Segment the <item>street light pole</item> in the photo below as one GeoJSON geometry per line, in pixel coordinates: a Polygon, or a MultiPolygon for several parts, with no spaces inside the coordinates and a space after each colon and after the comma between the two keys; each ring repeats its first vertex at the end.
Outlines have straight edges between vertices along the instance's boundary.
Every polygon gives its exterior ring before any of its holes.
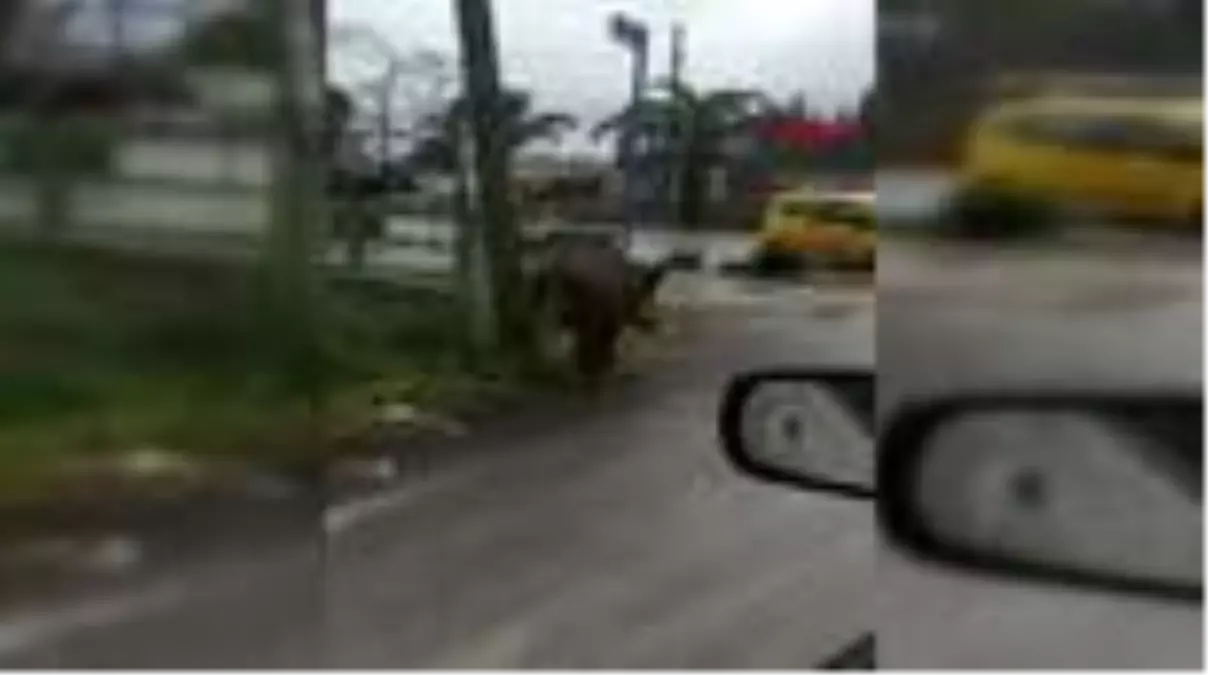
{"type": "MultiPolygon", "coordinates": [[[[647,87],[649,52],[649,31],[646,24],[620,13],[612,15],[610,27],[612,38],[630,51],[632,61],[630,102],[630,110],[636,111],[644,98],[647,87]]],[[[632,239],[632,233],[637,217],[636,189],[639,160],[637,144],[637,131],[631,120],[627,120],[621,131],[618,152],[624,176],[623,198],[625,203],[625,244],[627,249],[632,239]]]]}

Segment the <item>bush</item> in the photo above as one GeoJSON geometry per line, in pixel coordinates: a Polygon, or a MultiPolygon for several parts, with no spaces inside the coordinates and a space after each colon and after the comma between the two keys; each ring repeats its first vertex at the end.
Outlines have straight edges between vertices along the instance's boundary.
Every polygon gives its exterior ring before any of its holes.
{"type": "Polygon", "coordinates": [[[105,175],[112,172],[116,150],[120,141],[119,132],[104,120],[86,117],[61,121],[52,127],[41,124],[38,120],[24,118],[0,126],[0,165],[7,170],[24,173],[35,173],[50,165],[70,175],[105,175]]]}
{"type": "Polygon", "coordinates": [[[953,198],[946,209],[946,229],[950,234],[966,237],[994,239],[1029,237],[1047,234],[1055,228],[1056,218],[1051,205],[1041,198],[997,187],[975,185],[961,188],[953,198]]]}
{"type": "Polygon", "coordinates": [[[276,27],[260,7],[241,12],[237,11],[195,25],[185,39],[183,48],[185,60],[193,66],[227,67],[241,67],[270,70],[277,67],[282,61],[282,42],[278,34],[285,27],[276,27]]]}
{"type": "Polygon", "coordinates": [[[361,241],[380,240],[386,233],[386,217],[368,205],[340,204],[335,208],[331,222],[331,235],[338,240],[345,241],[357,236],[361,241]]]}

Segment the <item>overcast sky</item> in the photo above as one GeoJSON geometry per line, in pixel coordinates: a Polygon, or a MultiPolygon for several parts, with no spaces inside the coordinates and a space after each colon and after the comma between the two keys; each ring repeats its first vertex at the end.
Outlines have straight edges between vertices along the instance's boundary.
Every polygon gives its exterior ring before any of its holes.
{"type": "MultiPolygon", "coordinates": [[[[628,60],[623,49],[608,39],[608,17],[618,9],[648,22],[652,30],[652,73],[656,78],[667,73],[670,26],[677,17],[687,26],[686,80],[699,87],[758,87],[782,99],[800,90],[817,107],[830,111],[855,104],[874,79],[875,0],[493,0],[504,81],[533,91],[539,107],[566,111],[595,122],[623,105],[628,96],[628,60]]],[[[402,54],[428,48],[456,55],[450,0],[329,0],[330,21],[336,25],[359,24],[371,27],[402,54]]],[[[370,72],[373,52],[364,45],[344,50],[355,56],[330,60],[332,79],[361,78],[370,72]]]]}

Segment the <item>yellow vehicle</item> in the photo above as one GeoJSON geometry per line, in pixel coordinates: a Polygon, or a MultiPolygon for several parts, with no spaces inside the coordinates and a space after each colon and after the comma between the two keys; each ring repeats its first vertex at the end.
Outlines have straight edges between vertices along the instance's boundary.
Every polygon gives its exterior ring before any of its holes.
{"type": "Polygon", "coordinates": [[[1126,219],[1180,221],[1198,228],[1202,221],[1203,179],[1203,108],[1201,99],[1153,99],[1047,96],[1008,103],[988,112],[974,125],[969,138],[962,178],[963,187],[993,189],[1054,205],[1084,207],[1104,215],[1126,219]]]}
{"type": "Polygon", "coordinates": [[[801,260],[824,265],[870,267],[875,263],[876,241],[875,194],[871,192],[828,192],[805,188],[785,192],[773,197],[766,208],[763,226],[759,236],[759,250],[766,257],[801,260]]]}

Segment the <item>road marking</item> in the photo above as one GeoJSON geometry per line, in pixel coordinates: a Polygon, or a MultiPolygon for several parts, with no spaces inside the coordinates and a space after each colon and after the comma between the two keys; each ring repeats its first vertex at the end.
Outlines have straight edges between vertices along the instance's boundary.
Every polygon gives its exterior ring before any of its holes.
{"type": "Polygon", "coordinates": [[[68,633],[101,627],[139,615],[163,609],[184,600],[188,595],[188,587],[179,582],[165,582],[151,588],[114,597],[102,598],[52,610],[37,610],[22,617],[0,619],[0,655],[12,655],[47,643],[68,633]]]}
{"type": "MultiPolygon", "coordinates": [[[[181,579],[164,581],[145,589],[129,591],[110,596],[81,601],[58,607],[40,608],[10,616],[0,616],[0,657],[13,656],[42,647],[71,634],[116,624],[153,613],[187,601],[197,591],[181,579]]],[[[475,475],[472,470],[449,471],[424,481],[330,507],[324,512],[324,526],[328,536],[335,536],[383,514],[393,511],[438,492],[453,488],[475,475]]]]}
{"type": "Polygon", "coordinates": [[[362,498],[350,500],[327,508],[324,512],[324,530],[329,535],[337,535],[384,513],[398,510],[406,505],[429,497],[435,493],[450,490],[473,477],[475,473],[471,466],[467,466],[458,471],[447,470],[437,474],[424,477],[423,481],[410,484],[362,498]]]}
{"type": "MultiPolygon", "coordinates": [[[[163,610],[186,601],[199,591],[178,579],[163,582],[146,589],[129,591],[113,596],[82,601],[61,607],[40,609],[8,617],[0,616],[0,656],[9,656],[30,651],[73,633],[112,625],[163,610]]],[[[325,531],[329,537],[342,534],[368,521],[445,491],[453,490],[480,474],[476,464],[468,464],[453,470],[446,470],[427,476],[422,480],[363,498],[355,499],[327,508],[323,515],[325,531]]],[[[739,300],[769,299],[766,291],[741,292],[731,288],[731,298],[739,300]]],[[[780,294],[812,296],[816,289],[799,287],[779,290],[780,294]]]]}

